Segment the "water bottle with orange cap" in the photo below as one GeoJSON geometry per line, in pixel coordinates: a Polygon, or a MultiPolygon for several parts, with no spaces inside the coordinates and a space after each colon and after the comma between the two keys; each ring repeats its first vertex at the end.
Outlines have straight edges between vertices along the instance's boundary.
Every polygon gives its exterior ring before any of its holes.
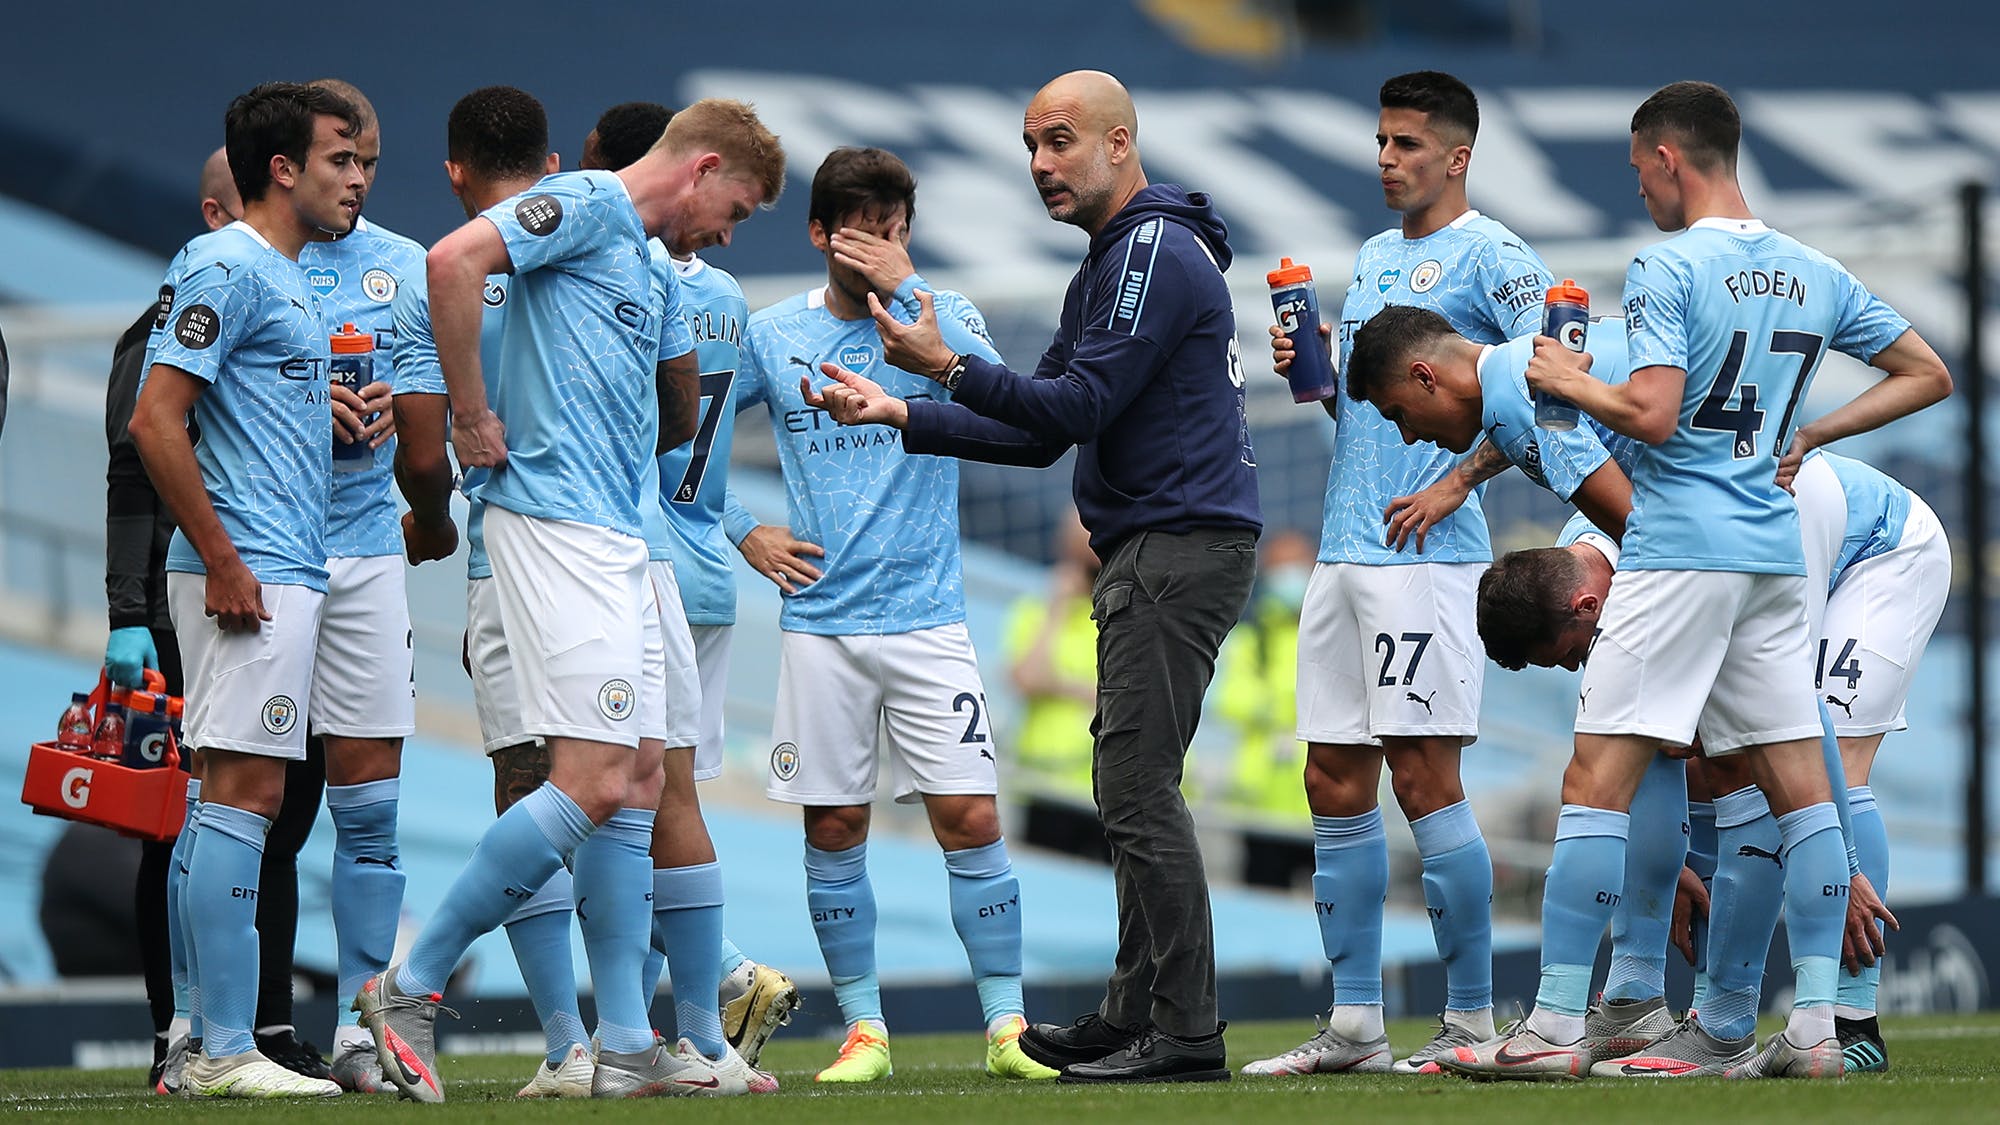
{"type": "MultiPolygon", "coordinates": [[[[359,331],[349,322],[331,336],[330,381],[332,385],[344,387],[358,396],[365,387],[376,381],[373,375],[373,355],[375,340],[372,332],[359,331]]],[[[336,431],[334,439],[332,457],[334,472],[357,472],[372,468],[374,452],[367,441],[348,442],[336,431]]],[[[375,416],[364,416],[364,423],[375,416]]]]}

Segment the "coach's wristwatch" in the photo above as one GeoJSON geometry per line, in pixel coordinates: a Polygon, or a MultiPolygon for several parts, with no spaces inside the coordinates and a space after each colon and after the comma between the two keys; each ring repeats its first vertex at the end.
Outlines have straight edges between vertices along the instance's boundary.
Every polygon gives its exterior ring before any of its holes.
{"type": "Polygon", "coordinates": [[[941,374],[934,378],[947,392],[956,392],[967,370],[965,356],[961,354],[954,354],[950,362],[941,374]]]}

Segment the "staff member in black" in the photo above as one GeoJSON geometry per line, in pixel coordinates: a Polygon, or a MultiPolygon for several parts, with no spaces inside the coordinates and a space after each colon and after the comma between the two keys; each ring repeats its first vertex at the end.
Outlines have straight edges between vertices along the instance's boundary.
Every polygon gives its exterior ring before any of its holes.
{"type": "MultiPolygon", "coordinates": [[[[1074,500],[1103,567],[1093,589],[1099,672],[1093,753],[1093,792],[1111,851],[1119,914],[1119,948],[1103,1005],[1069,1025],[1038,1024],[1020,1037],[1023,1052],[1074,1082],[1227,1080],[1228,1074],[1217,1006],[1211,916],[1200,848],[1178,785],[1222,639],[1244,609],[1253,580],[1260,513],[1231,302],[1222,273],[1231,260],[1224,226],[1205,196],[1170,185],[1149,185],[1139,159],[1136,115],[1128,92],[1108,73],[1081,71],[1062,75],[1040,90],[1025,112],[1024,135],[1035,185],[1050,216],[1090,232],[1090,251],[1068,290],[1056,337],[1031,378],[944,346],[926,293],[918,323],[901,325],[871,300],[889,363],[935,379],[948,395],[906,403],[830,363],[821,370],[840,382],[808,397],[847,424],[882,423],[903,429],[905,450],[1045,467],[1076,446],[1074,500]]],[[[843,231],[832,240],[837,257],[857,236],[843,231]]]]}

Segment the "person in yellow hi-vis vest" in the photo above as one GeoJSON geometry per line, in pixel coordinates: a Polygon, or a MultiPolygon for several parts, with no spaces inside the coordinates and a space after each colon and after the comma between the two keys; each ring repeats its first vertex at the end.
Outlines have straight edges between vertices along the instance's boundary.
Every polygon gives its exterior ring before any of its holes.
{"type": "Polygon", "coordinates": [[[1220,669],[1212,701],[1217,715],[1236,736],[1227,800],[1233,811],[1296,826],[1305,826],[1310,816],[1301,782],[1305,746],[1296,739],[1295,702],[1299,616],[1315,556],[1314,545],[1298,531],[1287,530],[1269,538],[1264,545],[1259,577],[1244,619],[1232,631],[1220,652],[1220,669]]]}
{"type": "Polygon", "coordinates": [[[1072,514],[1062,533],[1060,555],[1053,567],[1049,594],[1022,598],[1011,607],[1004,642],[1011,681],[1022,702],[1022,710],[1013,740],[1025,789],[1091,801],[1092,720],[1096,703],[1096,627],[1092,617],[1091,591],[1100,564],[1081,525],[1072,514]]]}

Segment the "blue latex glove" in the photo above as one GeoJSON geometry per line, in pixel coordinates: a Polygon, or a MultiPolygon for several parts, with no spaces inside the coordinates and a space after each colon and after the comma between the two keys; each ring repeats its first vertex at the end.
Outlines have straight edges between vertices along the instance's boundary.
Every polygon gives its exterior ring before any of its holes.
{"type": "Polygon", "coordinates": [[[143,670],[159,668],[159,662],[151,630],[145,627],[135,626],[113,630],[109,635],[104,661],[109,677],[115,683],[133,689],[143,688],[143,670]]]}

